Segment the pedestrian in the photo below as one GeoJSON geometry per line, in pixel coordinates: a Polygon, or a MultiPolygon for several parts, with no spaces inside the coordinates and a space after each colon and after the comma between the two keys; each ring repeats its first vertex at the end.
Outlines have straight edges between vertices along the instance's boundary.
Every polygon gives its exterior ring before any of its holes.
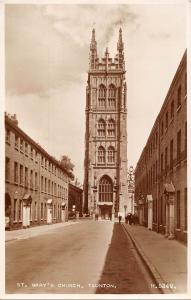
{"type": "Polygon", "coordinates": [[[121,215],[118,216],[119,221],[119,225],[121,223],[121,219],[122,219],[121,215]]]}
{"type": "Polygon", "coordinates": [[[130,224],[130,215],[132,214],[128,213],[127,218],[127,223],[130,224]]]}
{"type": "Polygon", "coordinates": [[[133,216],[134,221],[134,225],[138,224],[137,223],[137,216],[135,212],[133,216]]]}
{"type": "Polygon", "coordinates": [[[133,217],[131,213],[129,215],[129,225],[131,225],[133,221],[133,217]]]}

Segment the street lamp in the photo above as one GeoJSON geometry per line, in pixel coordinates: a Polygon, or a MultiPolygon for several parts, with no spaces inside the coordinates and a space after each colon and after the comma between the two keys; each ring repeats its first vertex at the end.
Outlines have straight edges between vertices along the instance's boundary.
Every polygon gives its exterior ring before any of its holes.
{"type": "Polygon", "coordinates": [[[126,213],[127,205],[124,205],[124,210],[125,212],[124,217],[126,217],[126,213]]]}

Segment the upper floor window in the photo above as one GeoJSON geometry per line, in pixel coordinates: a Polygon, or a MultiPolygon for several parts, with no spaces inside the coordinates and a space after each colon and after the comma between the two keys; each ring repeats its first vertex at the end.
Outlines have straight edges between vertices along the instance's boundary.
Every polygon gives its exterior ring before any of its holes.
{"type": "Polygon", "coordinates": [[[161,153],[161,173],[163,173],[163,153],[161,153]]]}
{"type": "Polygon", "coordinates": [[[170,169],[173,169],[173,138],[170,142],[170,169]]]}
{"type": "Polygon", "coordinates": [[[177,134],[177,161],[179,161],[181,157],[181,130],[179,130],[177,134]]]}
{"type": "Polygon", "coordinates": [[[45,167],[46,170],[48,167],[48,162],[46,158],[44,159],[45,163],[44,161],[45,167]]]}
{"type": "Polygon", "coordinates": [[[105,150],[103,146],[100,146],[98,149],[98,163],[105,163],[105,150]]]}
{"type": "Polygon", "coordinates": [[[161,127],[161,136],[163,136],[164,132],[164,125],[162,120],[161,127]]]}
{"type": "Polygon", "coordinates": [[[111,118],[108,122],[108,136],[110,137],[114,137],[115,135],[115,121],[112,119],[111,118]]]}
{"type": "Polygon", "coordinates": [[[106,125],[104,120],[102,119],[100,119],[98,123],[98,136],[100,137],[104,137],[106,133],[106,125]]]}
{"type": "Polygon", "coordinates": [[[38,153],[36,149],[35,152],[35,161],[38,162],[38,153]]]}
{"type": "Polygon", "coordinates": [[[30,188],[33,188],[33,170],[31,170],[30,173],[30,188]]]}
{"type": "Polygon", "coordinates": [[[23,152],[24,151],[24,147],[23,149],[24,145],[23,147],[24,143],[23,139],[20,139],[20,151],[23,152]]]}
{"type": "Polygon", "coordinates": [[[166,112],[165,119],[165,127],[167,130],[168,126],[168,112],[166,112]]]}
{"type": "Polygon", "coordinates": [[[41,176],[41,191],[44,191],[44,178],[45,177],[41,176]]]}
{"type": "Polygon", "coordinates": [[[25,154],[28,155],[28,145],[26,141],[25,144],[25,154]]]}
{"type": "Polygon", "coordinates": [[[28,169],[29,168],[25,167],[25,185],[27,188],[28,184],[28,169]]]}
{"type": "Polygon", "coordinates": [[[105,107],[106,101],[106,89],[104,85],[102,83],[99,88],[98,95],[98,100],[99,106],[104,107],[105,107]]]}
{"type": "Polygon", "coordinates": [[[20,165],[20,184],[23,185],[23,167],[24,166],[20,165]]]}
{"type": "Polygon", "coordinates": [[[5,173],[5,178],[6,180],[10,180],[10,158],[6,157],[5,173]]]}
{"type": "Polygon", "coordinates": [[[41,157],[41,166],[44,167],[44,158],[42,154],[41,157]]]}
{"type": "Polygon", "coordinates": [[[18,149],[19,145],[19,138],[16,134],[15,136],[15,148],[18,149]]]}
{"type": "Polygon", "coordinates": [[[109,147],[108,148],[108,163],[114,163],[115,161],[115,149],[111,146],[109,147]]]}
{"type": "Polygon", "coordinates": [[[155,139],[155,143],[157,147],[158,144],[158,133],[156,132],[155,139]]]}
{"type": "Polygon", "coordinates": [[[179,86],[177,93],[177,107],[178,109],[181,105],[181,86],[179,86]]]}
{"type": "Polygon", "coordinates": [[[30,154],[32,160],[33,158],[33,149],[31,145],[31,153],[30,154]]]}
{"type": "Polygon", "coordinates": [[[168,149],[169,148],[165,147],[165,173],[167,173],[167,169],[168,159],[168,149]]]}
{"type": "Polygon", "coordinates": [[[16,162],[14,162],[14,182],[17,183],[18,183],[18,163],[16,162]]]}
{"type": "Polygon", "coordinates": [[[108,106],[111,107],[115,108],[116,102],[116,90],[114,85],[112,83],[109,87],[108,92],[108,106]]]}
{"type": "Polygon", "coordinates": [[[45,194],[47,191],[47,179],[46,177],[44,183],[45,181],[45,189],[44,187],[45,194]]]}
{"type": "Polygon", "coordinates": [[[171,115],[171,119],[175,118],[174,117],[174,101],[172,99],[171,105],[171,109],[170,113],[171,115]]]}
{"type": "Polygon", "coordinates": [[[10,143],[10,130],[7,130],[6,128],[6,143],[10,143]]]}

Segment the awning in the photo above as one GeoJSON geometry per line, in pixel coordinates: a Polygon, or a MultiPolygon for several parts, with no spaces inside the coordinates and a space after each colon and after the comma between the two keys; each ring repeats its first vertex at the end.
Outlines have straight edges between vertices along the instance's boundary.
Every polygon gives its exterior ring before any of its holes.
{"type": "Polygon", "coordinates": [[[30,194],[28,193],[26,193],[23,198],[23,200],[32,200],[32,198],[30,194]]]}
{"type": "Polygon", "coordinates": [[[172,182],[170,183],[168,183],[164,184],[165,190],[164,188],[164,193],[174,193],[175,192],[175,188],[172,182]]]}
{"type": "Polygon", "coordinates": [[[99,200],[98,205],[100,206],[107,205],[108,206],[112,206],[113,204],[113,202],[100,202],[99,200]]]}
{"type": "Polygon", "coordinates": [[[52,204],[52,199],[47,199],[47,204],[52,204]]]}
{"type": "Polygon", "coordinates": [[[153,201],[153,199],[152,195],[147,195],[147,199],[148,203],[149,201],[153,201]]]}

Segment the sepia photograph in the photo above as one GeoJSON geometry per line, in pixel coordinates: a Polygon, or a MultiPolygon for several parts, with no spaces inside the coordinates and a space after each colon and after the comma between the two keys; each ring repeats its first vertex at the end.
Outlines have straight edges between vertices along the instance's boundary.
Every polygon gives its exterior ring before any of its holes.
{"type": "Polygon", "coordinates": [[[166,299],[189,299],[191,293],[189,271],[189,200],[189,185],[187,165],[189,127],[187,123],[187,92],[189,88],[190,39],[189,33],[191,2],[186,0],[130,1],[70,1],[48,1],[5,1],[1,3],[1,48],[3,68],[1,74],[1,141],[2,147],[1,206],[2,216],[1,225],[2,241],[1,254],[3,265],[1,272],[1,299],[8,299],[166,299]]]}

